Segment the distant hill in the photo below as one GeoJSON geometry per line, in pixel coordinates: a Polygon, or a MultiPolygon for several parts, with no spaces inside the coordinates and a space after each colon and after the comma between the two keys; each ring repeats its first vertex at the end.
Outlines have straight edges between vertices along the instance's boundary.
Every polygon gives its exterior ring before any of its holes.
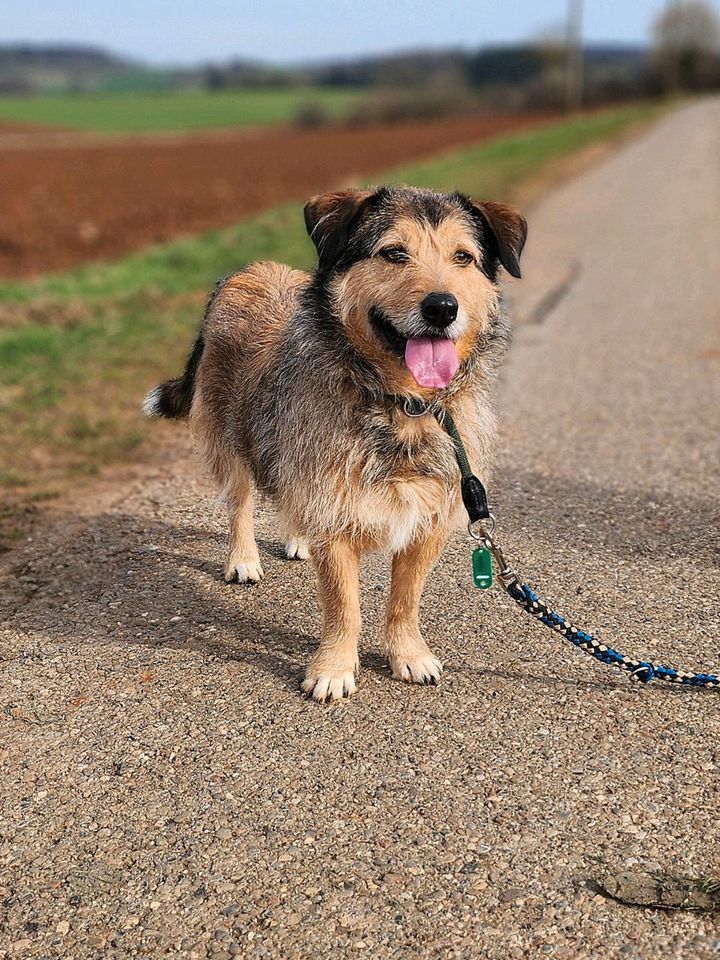
{"type": "Polygon", "coordinates": [[[103,49],[84,45],[58,45],[0,44],[0,93],[38,93],[55,91],[72,92],[95,92],[148,91],[207,88],[211,89],[286,86],[307,78],[297,76],[295,71],[269,65],[247,62],[235,59],[224,63],[185,68],[153,67],[103,49]]]}
{"type": "Polygon", "coordinates": [[[79,69],[108,69],[131,65],[128,59],[98,48],[80,45],[58,46],[51,45],[39,46],[29,45],[0,45],[0,68],[33,69],[41,68],[66,70],[79,69]]]}
{"type": "Polygon", "coordinates": [[[617,44],[597,44],[584,47],[584,54],[586,63],[592,65],[614,65],[619,64],[638,67],[646,63],[649,55],[649,47],[641,45],[617,44]]]}
{"type": "MultiPolygon", "coordinates": [[[[336,86],[413,86],[419,82],[430,85],[440,79],[463,77],[473,86],[523,83],[543,72],[546,67],[550,51],[540,44],[486,46],[474,51],[458,49],[403,52],[313,65],[308,71],[314,82],[336,86]]],[[[633,71],[644,68],[648,58],[648,48],[643,46],[615,44],[588,45],[583,49],[587,68],[612,66],[633,71]]]]}
{"type": "Polygon", "coordinates": [[[306,72],[313,81],[321,85],[362,87],[379,86],[413,86],[420,80],[424,84],[431,84],[440,79],[456,79],[465,72],[469,53],[460,49],[424,50],[402,51],[393,54],[362,57],[314,64],[307,67],[306,72]]]}
{"type": "MultiPolygon", "coordinates": [[[[419,88],[424,87],[453,86],[485,87],[522,85],[533,81],[546,71],[549,63],[562,61],[561,47],[553,54],[547,47],[531,44],[477,49],[414,50],[288,68],[238,59],[188,68],[153,68],[103,49],[84,45],[58,45],[0,44],[0,92],[12,92],[148,90],[194,88],[218,89],[276,87],[310,84],[326,86],[419,88]]],[[[589,72],[635,75],[645,69],[648,58],[646,47],[599,44],[585,47],[585,61],[589,72]]]]}
{"type": "Polygon", "coordinates": [[[127,59],[102,49],[83,45],[43,45],[19,44],[15,45],[0,45],[0,90],[23,92],[43,91],[53,89],[65,90],[75,88],[82,89],[93,88],[110,74],[134,70],[138,67],[127,59]]]}

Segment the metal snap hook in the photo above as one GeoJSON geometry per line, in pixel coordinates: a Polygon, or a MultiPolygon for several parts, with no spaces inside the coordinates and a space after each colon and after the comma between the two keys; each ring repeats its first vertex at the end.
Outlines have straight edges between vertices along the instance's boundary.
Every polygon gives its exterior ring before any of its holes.
{"type": "Polygon", "coordinates": [[[495,517],[491,514],[486,520],[468,521],[468,532],[471,538],[480,542],[486,542],[489,546],[497,525],[495,517]]]}

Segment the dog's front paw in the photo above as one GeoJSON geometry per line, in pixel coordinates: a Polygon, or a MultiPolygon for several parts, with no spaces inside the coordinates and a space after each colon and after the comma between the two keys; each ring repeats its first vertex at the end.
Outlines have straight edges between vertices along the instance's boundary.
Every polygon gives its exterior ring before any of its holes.
{"type": "Polygon", "coordinates": [[[404,682],[422,684],[436,685],[443,671],[442,662],[429,651],[415,656],[394,656],[390,658],[390,663],[393,677],[404,682]]]}
{"type": "Polygon", "coordinates": [[[300,537],[290,537],[285,544],[285,553],[287,558],[291,560],[306,560],[310,557],[307,541],[300,537]]]}
{"type": "Polygon", "coordinates": [[[231,559],[225,567],[224,578],[227,583],[234,582],[249,584],[254,584],[259,582],[264,576],[264,572],[259,559],[231,559]]]}
{"type": "Polygon", "coordinates": [[[320,702],[327,702],[352,696],[357,690],[354,670],[324,670],[314,669],[311,665],[308,669],[306,676],[302,683],[302,689],[305,694],[320,702]]]}

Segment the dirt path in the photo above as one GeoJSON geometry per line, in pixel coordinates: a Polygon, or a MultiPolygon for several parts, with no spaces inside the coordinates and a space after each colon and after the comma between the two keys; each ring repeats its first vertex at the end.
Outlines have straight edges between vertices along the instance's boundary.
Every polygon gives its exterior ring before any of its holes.
{"type": "MultiPolygon", "coordinates": [[[[496,593],[481,595],[469,586],[469,549],[461,536],[448,550],[425,594],[425,628],[445,657],[447,674],[438,688],[407,688],[390,680],[377,643],[387,591],[387,563],[375,558],[363,567],[365,639],[360,693],[350,701],[325,710],[297,695],[299,674],[318,631],[313,578],[308,566],[282,561],[270,513],[259,517],[267,578],[258,590],[233,589],[219,582],[224,520],[179,440],[172,461],[140,478],[130,476],[8,558],[2,596],[7,618],[0,639],[0,958],[248,957],[599,958],[714,958],[720,946],[720,922],[707,915],[626,908],[595,893],[595,881],[631,868],[694,876],[720,872],[720,727],[718,695],[630,687],[624,679],[564,648],[496,593]]],[[[719,672],[717,605],[718,371],[720,105],[709,101],[674,114],[602,165],[548,197],[532,216],[525,291],[514,308],[524,318],[503,383],[504,452],[493,492],[508,554],[563,610],[631,652],[719,672]],[[571,282],[544,312],[536,308],[567,275],[571,282]]]]}
{"type": "Polygon", "coordinates": [[[141,246],[234,223],[239,219],[281,202],[307,196],[335,182],[347,183],[409,161],[547,122],[554,117],[540,115],[532,117],[463,118],[357,129],[300,130],[288,128],[209,132],[182,136],[163,134],[125,138],[67,133],[7,134],[0,144],[0,277],[18,277],[67,268],[84,262],[117,256],[141,246]]]}

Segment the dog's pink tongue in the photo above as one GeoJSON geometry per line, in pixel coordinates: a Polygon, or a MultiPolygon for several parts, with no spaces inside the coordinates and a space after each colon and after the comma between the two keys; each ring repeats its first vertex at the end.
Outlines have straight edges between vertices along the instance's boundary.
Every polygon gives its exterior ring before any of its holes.
{"type": "Polygon", "coordinates": [[[459,364],[454,342],[449,339],[437,339],[429,337],[408,338],[405,349],[405,361],[418,385],[423,387],[440,388],[447,387],[458,368],[459,364]]]}

